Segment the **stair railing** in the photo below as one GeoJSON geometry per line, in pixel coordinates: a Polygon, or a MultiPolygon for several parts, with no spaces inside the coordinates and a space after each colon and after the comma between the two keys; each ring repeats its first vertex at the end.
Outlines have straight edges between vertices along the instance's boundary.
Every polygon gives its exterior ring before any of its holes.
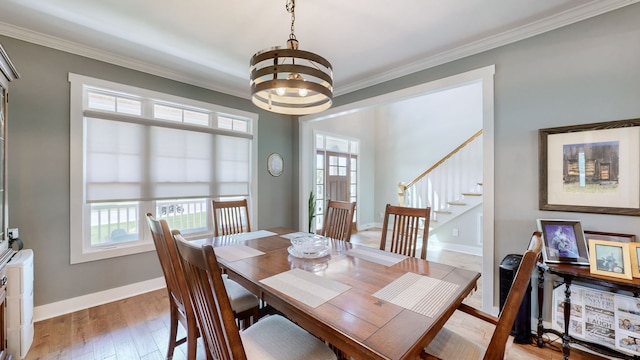
{"type": "Polygon", "coordinates": [[[432,220],[438,212],[446,211],[452,203],[460,200],[464,193],[477,192],[482,182],[482,129],[469,138],[444,157],[414,179],[408,183],[400,182],[398,186],[398,201],[400,206],[415,207],[431,207],[432,220]]]}

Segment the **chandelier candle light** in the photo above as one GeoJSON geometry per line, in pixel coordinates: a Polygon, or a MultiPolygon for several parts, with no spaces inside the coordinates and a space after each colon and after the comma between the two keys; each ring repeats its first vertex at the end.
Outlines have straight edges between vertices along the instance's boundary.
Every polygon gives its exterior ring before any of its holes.
{"type": "Polygon", "coordinates": [[[324,58],[314,53],[298,49],[298,41],[294,33],[295,13],[295,0],[287,0],[286,9],[291,15],[291,32],[287,41],[287,49],[276,47],[261,51],[252,56],[250,63],[250,81],[252,101],[255,105],[263,109],[277,113],[293,115],[303,115],[320,112],[329,108],[332,104],[333,92],[333,73],[331,64],[324,58]]]}

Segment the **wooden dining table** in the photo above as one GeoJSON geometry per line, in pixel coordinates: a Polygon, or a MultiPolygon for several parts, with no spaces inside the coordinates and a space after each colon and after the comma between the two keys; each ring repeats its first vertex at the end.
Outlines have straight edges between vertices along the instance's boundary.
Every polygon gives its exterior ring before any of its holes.
{"type": "Polygon", "coordinates": [[[459,305],[476,287],[480,273],[413,257],[407,257],[352,243],[328,239],[327,254],[319,258],[302,258],[291,248],[291,238],[303,234],[287,228],[275,228],[256,232],[227,236],[193,239],[197,243],[208,243],[214,246],[219,262],[229,277],[259,296],[262,300],[311,333],[324,340],[347,355],[356,359],[415,359],[426,345],[433,339],[459,305]]]}

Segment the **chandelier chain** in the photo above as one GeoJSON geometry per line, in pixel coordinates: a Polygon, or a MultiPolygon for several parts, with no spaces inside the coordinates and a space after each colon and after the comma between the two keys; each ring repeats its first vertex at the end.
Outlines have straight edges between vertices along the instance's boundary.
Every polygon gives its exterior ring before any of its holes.
{"type": "Polygon", "coordinates": [[[295,0],[287,0],[286,4],[286,8],[287,12],[291,13],[291,32],[289,38],[289,39],[294,40],[296,40],[296,37],[294,33],[295,13],[295,0]]]}

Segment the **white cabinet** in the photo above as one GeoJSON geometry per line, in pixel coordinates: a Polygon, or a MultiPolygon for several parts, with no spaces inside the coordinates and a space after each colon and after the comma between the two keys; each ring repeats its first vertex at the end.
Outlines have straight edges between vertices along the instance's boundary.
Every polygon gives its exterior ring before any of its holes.
{"type": "Polygon", "coordinates": [[[14,356],[22,358],[26,356],[29,349],[33,341],[34,332],[33,311],[33,282],[34,284],[33,265],[34,256],[32,249],[25,249],[16,253],[6,266],[7,280],[6,312],[8,349],[8,353],[14,356]]]}

